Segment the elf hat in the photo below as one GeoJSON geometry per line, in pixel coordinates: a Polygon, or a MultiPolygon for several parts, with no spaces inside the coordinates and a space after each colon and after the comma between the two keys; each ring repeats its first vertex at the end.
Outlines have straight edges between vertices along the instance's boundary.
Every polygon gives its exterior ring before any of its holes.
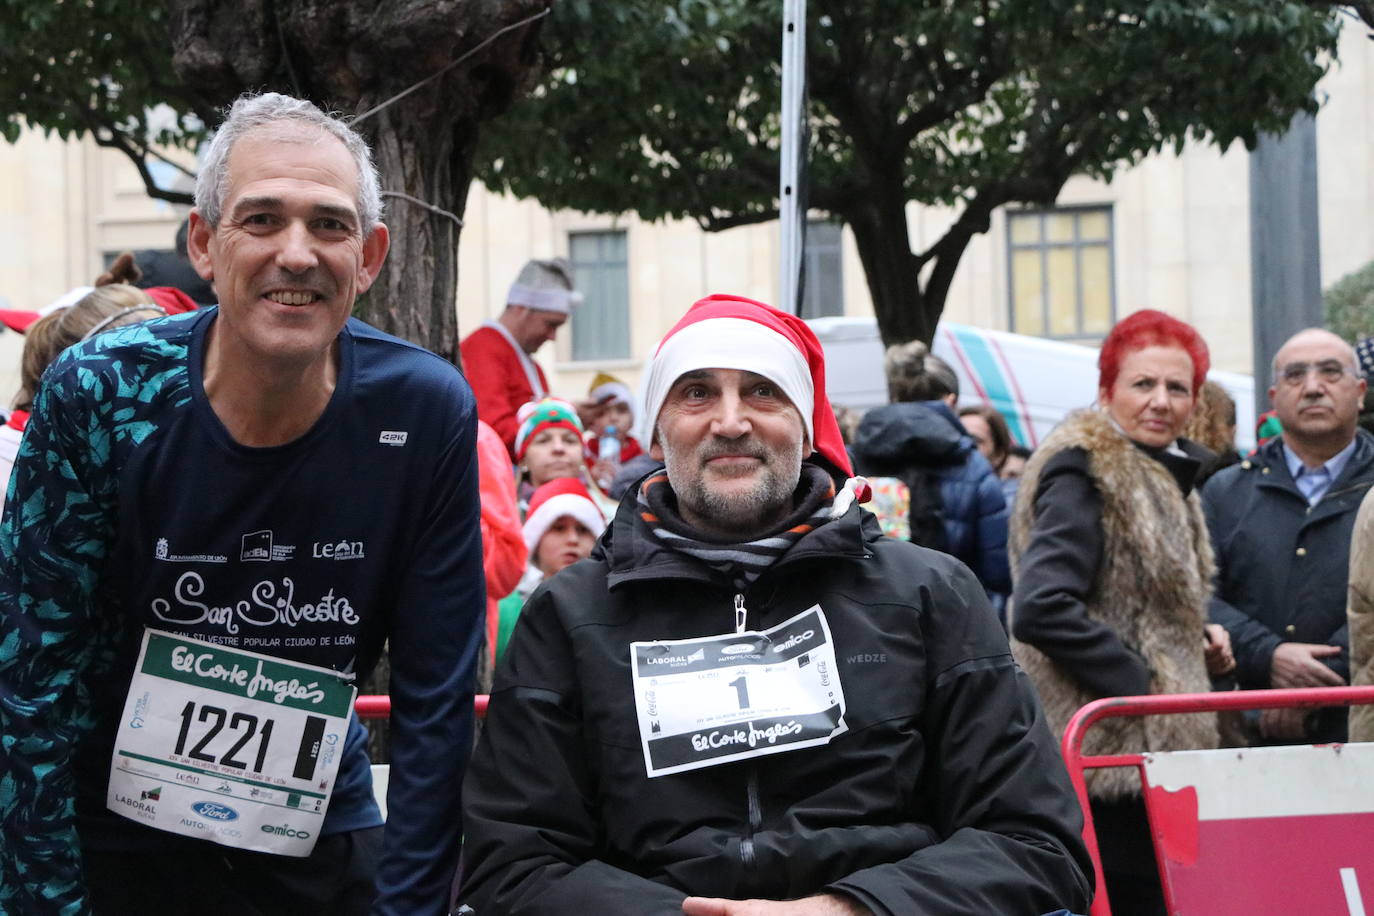
{"type": "Polygon", "coordinates": [[[589,530],[598,538],[604,530],[606,523],[602,514],[579,479],[570,477],[555,479],[544,484],[535,490],[530,500],[527,517],[522,529],[524,540],[531,557],[535,556],[540,540],[561,517],[570,516],[589,530]]]}
{"type": "Polygon", "coordinates": [[[851,464],[826,393],[823,351],[812,329],[801,319],[757,301],[737,296],[716,294],[697,301],[662,340],[645,374],[641,399],[645,409],[636,412],[637,422],[635,433],[640,442],[651,444],[658,414],[673,384],[686,372],[710,368],[752,371],[778,385],[800,412],[810,444],[834,475],[852,476],[851,464]]]}
{"type": "Polygon", "coordinates": [[[589,391],[589,399],[598,406],[605,406],[618,403],[622,403],[628,405],[633,413],[635,407],[633,394],[626,385],[614,376],[604,372],[600,372],[593,378],[589,391]]]}
{"type": "Polygon", "coordinates": [[[575,407],[567,401],[552,397],[547,397],[541,400],[527,403],[521,407],[517,413],[519,425],[514,442],[515,461],[523,460],[528,443],[540,432],[545,429],[558,428],[568,429],[574,433],[580,442],[583,434],[583,428],[577,415],[575,407]]]}

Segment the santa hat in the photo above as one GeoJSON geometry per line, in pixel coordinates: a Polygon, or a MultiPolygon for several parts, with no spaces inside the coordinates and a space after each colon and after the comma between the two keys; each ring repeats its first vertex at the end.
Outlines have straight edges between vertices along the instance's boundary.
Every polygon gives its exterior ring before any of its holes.
{"type": "Polygon", "coordinates": [[[68,291],[38,310],[0,309],[0,323],[19,333],[26,333],[29,327],[40,318],[56,310],[74,305],[94,290],[93,286],[79,286],[68,291]]]}
{"type": "Polygon", "coordinates": [[[167,286],[148,287],[144,290],[163,310],[168,316],[196,310],[200,307],[189,295],[179,288],[167,286]]]}
{"type": "Polygon", "coordinates": [[[544,484],[535,490],[529,502],[527,518],[523,526],[523,537],[531,558],[535,555],[540,540],[561,517],[570,516],[589,530],[598,538],[604,530],[606,523],[603,515],[580,480],[572,477],[555,479],[544,484]]]}
{"type": "Polygon", "coordinates": [[[582,294],[573,289],[572,269],[568,261],[562,257],[546,260],[530,260],[523,267],[508,291],[506,302],[510,305],[518,305],[533,309],[568,314],[573,307],[580,305],[583,299],[582,294]]]}
{"type": "Polygon", "coordinates": [[[817,455],[830,465],[832,472],[848,478],[853,471],[826,393],[823,351],[812,329],[801,319],[757,301],[730,295],[713,295],[696,302],[662,340],[649,365],[642,388],[643,411],[637,411],[636,437],[643,443],[651,443],[658,414],[674,382],[686,372],[711,368],[747,371],[761,375],[778,385],[801,413],[808,439],[817,455]]]}
{"type": "Polygon", "coordinates": [[[515,461],[519,462],[524,456],[528,443],[540,432],[546,429],[557,428],[567,429],[574,433],[580,442],[583,434],[583,429],[575,408],[572,404],[559,398],[548,397],[541,400],[527,403],[521,407],[517,413],[518,427],[514,442],[515,461]]]}

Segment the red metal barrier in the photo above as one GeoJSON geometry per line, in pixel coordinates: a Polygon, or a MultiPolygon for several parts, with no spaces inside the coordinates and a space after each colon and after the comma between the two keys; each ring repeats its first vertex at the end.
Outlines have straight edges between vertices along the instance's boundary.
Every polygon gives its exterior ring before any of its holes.
{"type": "Polygon", "coordinates": [[[1235,711],[1280,708],[1313,708],[1374,704],[1374,687],[1341,687],[1270,690],[1254,690],[1196,694],[1158,695],[1104,698],[1085,705],[1070,720],[1062,740],[1063,755],[1085,819],[1084,838],[1096,870],[1096,892],[1090,916],[1111,916],[1110,902],[1103,882],[1100,854],[1085,782],[1085,769],[1131,766],[1142,772],[1145,753],[1083,756],[1082,747],[1086,732],[1092,725],[1106,718],[1185,713],[1235,711]]]}
{"type": "MultiPolygon", "coordinates": [[[[391,711],[391,699],[389,695],[359,695],[355,702],[355,709],[360,719],[380,719],[389,718],[391,711]]],[[[485,718],[490,695],[484,694],[477,694],[474,699],[475,714],[479,718],[485,718]]]]}

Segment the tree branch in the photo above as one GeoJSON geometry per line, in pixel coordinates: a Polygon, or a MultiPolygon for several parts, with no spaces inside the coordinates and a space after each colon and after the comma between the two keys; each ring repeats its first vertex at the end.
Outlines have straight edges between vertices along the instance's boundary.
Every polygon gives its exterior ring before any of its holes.
{"type": "Polygon", "coordinates": [[[718,232],[737,227],[756,224],[775,220],[779,218],[779,213],[776,207],[755,213],[733,213],[726,216],[718,216],[711,214],[701,214],[695,217],[696,222],[705,232],[718,232]]]}
{"type": "MultiPolygon", "coordinates": [[[[1330,0],[1307,0],[1307,5],[1316,9],[1332,9],[1351,14],[1359,18],[1369,29],[1374,29],[1374,0],[1330,0]]],[[[1374,39],[1374,34],[1370,34],[1370,38],[1374,39]]]]}
{"type": "Polygon", "coordinates": [[[153,198],[179,204],[194,205],[194,195],[187,192],[165,190],[158,186],[147,166],[146,157],[151,151],[134,142],[111,126],[105,124],[105,129],[110,131],[109,136],[102,136],[98,130],[93,130],[92,134],[98,146],[116,149],[124,153],[134,165],[144,183],[146,193],[153,198]]]}

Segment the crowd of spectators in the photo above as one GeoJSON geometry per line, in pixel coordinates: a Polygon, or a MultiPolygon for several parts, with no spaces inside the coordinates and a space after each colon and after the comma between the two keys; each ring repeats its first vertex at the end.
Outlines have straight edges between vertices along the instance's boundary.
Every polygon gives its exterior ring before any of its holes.
{"type": "MultiPolygon", "coordinates": [[[[1072,712],[1096,697],[1272,686],[1318,686],[1370,681],[1370,500],[1355,514],[1374,477],[1374,445],[1359,427],[1370,346],[1357,351],[1325,332],[1303,332],[1274,357],[1271,411],[1260,419],[1261,449],[1244,457],[1235,448],[1236,406],[1224,389],[1207,379],[1208,346],[1191,326],[1148,309],[1119,322],[1102,346],[1096,406],[1070,416],[1033,452],[1014,439],[1005,418],[991,404],[960,404],[958,376],[919,342],[889,348],[885,361],[891,403],[862,413],[836,407],[835,415],[857,472],[867,477],[875,498],[868,504],[887,534],[956,556],[976,574],[1008,631],[1017,660],[1037,686],[1052,728],[1061,732],[1072,712]],[[1282,583],[1262,581],[1265,569],[1280,569],[1282,578],[1311,550],[1313,572],[1295,588],[1330,597],[1304,603],[1306,617],[1268,595],[1282,583]]],[[[600,372],[584,397],[568,401],[549,394],[529,355],[551,336],[578,298],[565,262],[531,262],[513,288],[517,331],[538,325],[518,354],[515,384],[494,374],[473,383],[481,405],[484,383],[539,392],[513,410],[510,440],[482,421],[478,435],[488,625],[478,687],[487,691],[523,607],[540,583],[589,555],[629,487],[662,465],[635,435],[637,397],[619,378],[600,372]]],[[[4,314],[8,326],[27,334],[21,386],[0,436],[0,469],[7,478],[43,370],[64,348],[110,328],[185,309],[188,301],[132,286],[138,270],[125,259],[90,287],[76,290],[39,312],[4,314]]],[[[1101,753],[1346,738],[1346,722],[1340,710],[1256,714],[1247,722],[1198,715],[1099,730],[1086,750],[1101,753]]],[[[1089,787],[1105,873],[1117,912],[1154,914],[1163,906],[1136,776],[1120,770],[1090,774],[1089,787]]],[[[1350,738],[1374,738],[1366,712],[1354,711],[1350,738]]],[[[509,423],[503,401],[493,419],[509,423]]],[[[505,345],[510,332],[489,327],[505,345]]]]}

